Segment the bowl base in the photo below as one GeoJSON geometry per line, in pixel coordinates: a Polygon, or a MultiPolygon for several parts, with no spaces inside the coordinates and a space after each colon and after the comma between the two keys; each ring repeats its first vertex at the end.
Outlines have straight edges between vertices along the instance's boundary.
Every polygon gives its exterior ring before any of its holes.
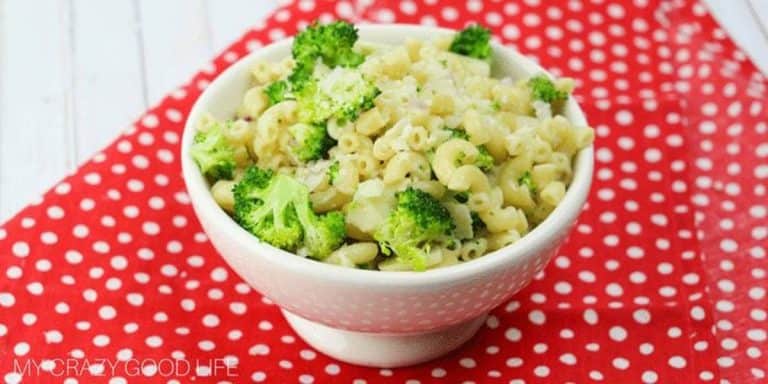
{"type": "Polygon", "coordinates": [[[306,319],[283,309],[282,311],[287,321],[300,337],[315,349],[329,356],[344,362],[364,366],[382,368],[392,368],[412,365],[428,361],[444,355],[462,345],[473,336],[484,322],[487,314],[444,329],[427,333],[407,334],[382,334],[350,331],[334,328],[306,319]]]}

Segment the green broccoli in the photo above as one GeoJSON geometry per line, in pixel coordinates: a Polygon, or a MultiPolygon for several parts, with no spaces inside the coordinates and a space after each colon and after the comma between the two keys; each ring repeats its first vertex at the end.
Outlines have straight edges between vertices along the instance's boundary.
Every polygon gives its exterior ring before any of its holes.
{"type": "Polygon", "coordinates": [[[334,161],[330,166],[328,169],[327,173],[330,185],[334,185],[335,182],[339,175],[339,170],[340,166],[339,161],[334,161]]]}
{"type": "Polygon", "coordinates": [[[295,251],[303,246],[311,257],[320,259],[324,258],[341,245],[345,237],[344,215],[339,212],[333,212],[322,215],[315,214],[311,207],[308,188],[290,176],[279,174],[253,166],[247,170],[242,180],[237,183],[233,189],[235,201],[234,210],[235,219],[242,227],[269,244],[290,251],[295,251]]]}
{"type": "Polygon", "coordinates": [[[276,104],[284,100],[287,96],[290,91],[290,87],[288,82],[284,80],[280,80],[273,83],[264,88],[263,92],[267,97],[270,105],[276,104]]]}
{"type": "Polygon", "coordinates": [[[353,47],[358,38],[358,32],[354,25],[343,21],[338,21],[320,26],[316,21],[305,30],[296,36],[292,48],[292,53],[296,62],[313,63],[319,58],[329,67],[341,66],[346,67],[356,67],[364,61],[364,55],[353,51],[353,47]]]}
{"type": "Polygon", "coordinates": [[[557,89],[554,83],[547,77],[543,75],[538,75],[529,79],[527,84],[530,89],[533,98],[539,100],[549,103],[561,102],[567,100],[569,95],[566,91],[557,89]]]}
{"type": "Polygon", "coordinates": [[[488,59],[491,55],[492,51],[490,43],[490,38],[491,34],[489,30],[479,25],[472,25],[457,33],[454,38],[449,48],[451,52],[479,59],[488,59]]]}
{"type": "Polygon", "coordinates": [[[348,69],[356,67],[364,61],[364,55],[354,51],[353,47],[358,37],[357,31],[354,25],[341,21],[323,25],[315,23],[297,35],[292,46],[292,54],[296,64],[290,75],[284,80],[280,80],[267,86],[264,91],[272,105],[285,99],[296,99],[299,104],[299,115],[302,122],[320,124],[331,118],[335,118],[341,123],[355,120],[361,112],[373,107],[373,100],[380,92],[373,83],[363,78],[361,73],[348,69]],[[330,68],[337,68],[321,79],[312,76],[319,59],[330,68]]]}
{"type": "Polygon", "coordinates": [[[194,137],[194,141],[190,149],[190,154],[204,175],[209,178],[215,180],[232,178],[234,169],[236,164],[235,159],[235,150],[224,135],[222,123],[213,123],[207,131],[198,131],[194,137]]]}
{"type": "Polygon", "coordinates": [[[518,180],[519,185],[527,187],[531,193],[531,194],[535,194],[537,190],[537,185],[533,182],[531,174],[529,171],[527,171],[523,173],[523,174],[518,180]]]}
{"type": "Polygon", "coordinates": [[[318,259],[323,259],[336,249],[341,246],[346,235],[346,231],[345,218],[342,212],[336,211],[329,212],[323,215],[318,215],[314,213],[309,202],[307,193],[307,200],[305,204],[297,204],[296,209],[299,221],[304,231],[304,237],[303,241],[309,255],[318,259]]]}
{"type": "Polygon", "coordinates": [[[355,120],[360,113],[373,107],[373,100],[380,94],[380,90],[371,82],[365,79],[360,72],[345,68],[336,68],[321,79],[307,83],[305,87],[296,96],[299,106],[299,119],[304,122],[311,123],[322,123],[331,118],[335,118],[340,124],[355,120]]]}
{"type": "Polygon", "coordinates": [[[450,213],[440,202],[426,192],[408,186],[404,191],[397,193],[397,205],[381,227],[375,232],[374,237],[379,243],[384,254],[394,253],[398,260],[410,264],[415,271],[422,271],[426,269],[427,256],[433,243],[451,236],[454,226],[450,213]]]}
{"type": "Polygon", "coordinates": [[[287,80],[293,93],[298,92],[305,88],[306,86],[314,81],[312,75],[314,71],[314,63],[297,62],[291,74],[287,78],[287,80]]]}
{"type": "MultiPolygon", "coordinates": [[[[494,165],[494,159],[488,150],[483,144],[477,147],[479,153],[475,163],[482,171],[487,172],[491,170],[494,165]]],[[[457,138],[465,140],[469,140],[469,136],[464,130],[447,128],[446,129],[451,132],[451,138],[457,138]]]]}
{"type": "Polygon", "coordinates": [[[315,63],[310,64],[297,62],[292,72],[288,75],[286,79],[273,82],[264,88],[263,92],[267,96],[270,106],[278,103],[286,99],[295,99],[295,93],[301,91],[305,86],[313,81],[312,74],[315,63]]]}
{"type": "Polygon", "coordinates": [[[335,140],[328,135],[325,124],[311,124],[299,123],[293,125],[289,128],[289,132],[294,139],[295,144],[292,148],[293,151],[300,160],[306,162],[319,159],[325,156],[329,149],[336,144],[335,140]]]}

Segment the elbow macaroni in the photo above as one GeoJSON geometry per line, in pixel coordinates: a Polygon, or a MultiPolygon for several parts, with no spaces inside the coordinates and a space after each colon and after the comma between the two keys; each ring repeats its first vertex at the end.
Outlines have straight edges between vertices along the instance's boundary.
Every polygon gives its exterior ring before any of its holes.
{"type": "MultiPolygon", "coordinates": [[[[454,232],[427,249],[425,258],[428,268],[445,266],[471,260],[515,242],[545,219],[564,198],[573,174],[573,157],[595,139],[593,129],[575,125],[559,113],[558,107],[534,99],[525,79],[492,79],[490,63],[449,52],[450,39],[440,38],[433,42],[409,39],[400,47],[359,42],[357,49],[367,57],[357,70],[374,83],[380,92],[369,108],[350,121],[340,122],[330,118],[325,124],[327,134],[335,142],[324,158],[311,162],[301,162],[291,150],[296,140],[290,135],[290,126],[308,123],[301,120],[298,102],[290,98],[271,106],[263,90],[273,82],[285,78],[296,64],[290,58],[278,63],[257,63],[251,72],[251,83],[236,112],[234,120],[227,123],[223,134],[234,150],[236,168],[234,180],[218,180],[211,187],[212,198],[230,214],[234,208],[233,187],[245,168],[254,164],[296,177],[308,186],[312,208],[317,212],[340,210],[346,215],[347,243],[334,251],[323,261],[347,267],[386,270],[410,270],[412,266],[382,252],[373,236],[395,206],[397,192],[409,187],[421,189],[437,199],[449,212],[454,223],[454,232]],[[329,176],[332,163],[335,174],[329,176]]],[[[570,92],[574,82],[562,79],[553,82],[558,89],[570,92]]],[[[218,122],[208,115],[199,123],[201,132],[218,122]]]]}

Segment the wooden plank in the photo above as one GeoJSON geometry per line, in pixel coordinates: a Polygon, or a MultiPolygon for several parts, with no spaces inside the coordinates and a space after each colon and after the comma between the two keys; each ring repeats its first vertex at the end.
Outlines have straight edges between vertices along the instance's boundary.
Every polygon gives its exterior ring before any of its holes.
{"type": "Polygon", "coordinates": [[[139,41],[136,4],[129,0],[98,1],[94,0],[73,0],[74,41],[73,46],[75,131],[78,163],[88,158],[92,154],[108,143],[128,124],[146,108],[146,96],[144,92],[143,66],[139,41]]]}
{"type": "Polygon", "coordinates": [[[0,98],[3,102],[0,106],[0,175],[3,181],[0,185],[0,219],[8,217],[66,173],[74,164],[71,97],[67,89],[71,84],[71,19],[68,2],[53,0],[42,0],[33,2],[21,0],[6,0],[1,2],[3,17],[0,27],[0,98]]]}
{"type": "MultiPolygon", "coordinates": [[[[768,71],[768,40],[765,39],[760,25],[750,10],[749,0],[722,1],[716,0],[704,0],[704,2],[721,25],[730,35],[734,40],[754,61],[761,69],[764,72],[768,71]]],[[[751,3],[756,6],[760,3],[766,3],[766,1],[757,0],[751,3]]],[[[767,5],[762,8],[768,8],[767,5]]]]}
{"type": "MultiPolygon", "coordinates": [[[[762,0],[746,0],[754,17],[760,25],[762,33],[762,39],[764,42],[768,42],[768,1],[762,0]]],[[[762,63],[762,69],[764,73],[768,73],[768,61],[762,63]]]]}
{"type": "Polygon", "coordinates": [[[153,105],[161,100],[164,95],[185,81],[210,59],[212,51],[205,0],[138,0],[144,52],[144,63],[149,104],[153,105]]]}
{"type": "Polygon", "coordinates": [[[213,49],[217,52],[225,48],[236,39],[240,37],[246,30],[264,18],[278,6],[278,0],[261,0],[255,2],[251,0],[237,0],[221,1],[207,0],[208,13],[211,29],[211,37],[213,49]]]}

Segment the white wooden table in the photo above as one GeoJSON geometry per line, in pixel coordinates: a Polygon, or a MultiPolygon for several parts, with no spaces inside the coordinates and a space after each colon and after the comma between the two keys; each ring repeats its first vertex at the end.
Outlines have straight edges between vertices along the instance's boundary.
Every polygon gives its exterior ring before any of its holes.
{"type": "MultiPolygon", "coordinates": [[[[185,80],[210,58],[247,28],[277,6],[276,0],[0,0],[0,223],[104,145],[141,112],[161,99],[164,94],[185,80]]],[[[768,74],[768,0],[705,0],[729,32],[768,74]]]]}

